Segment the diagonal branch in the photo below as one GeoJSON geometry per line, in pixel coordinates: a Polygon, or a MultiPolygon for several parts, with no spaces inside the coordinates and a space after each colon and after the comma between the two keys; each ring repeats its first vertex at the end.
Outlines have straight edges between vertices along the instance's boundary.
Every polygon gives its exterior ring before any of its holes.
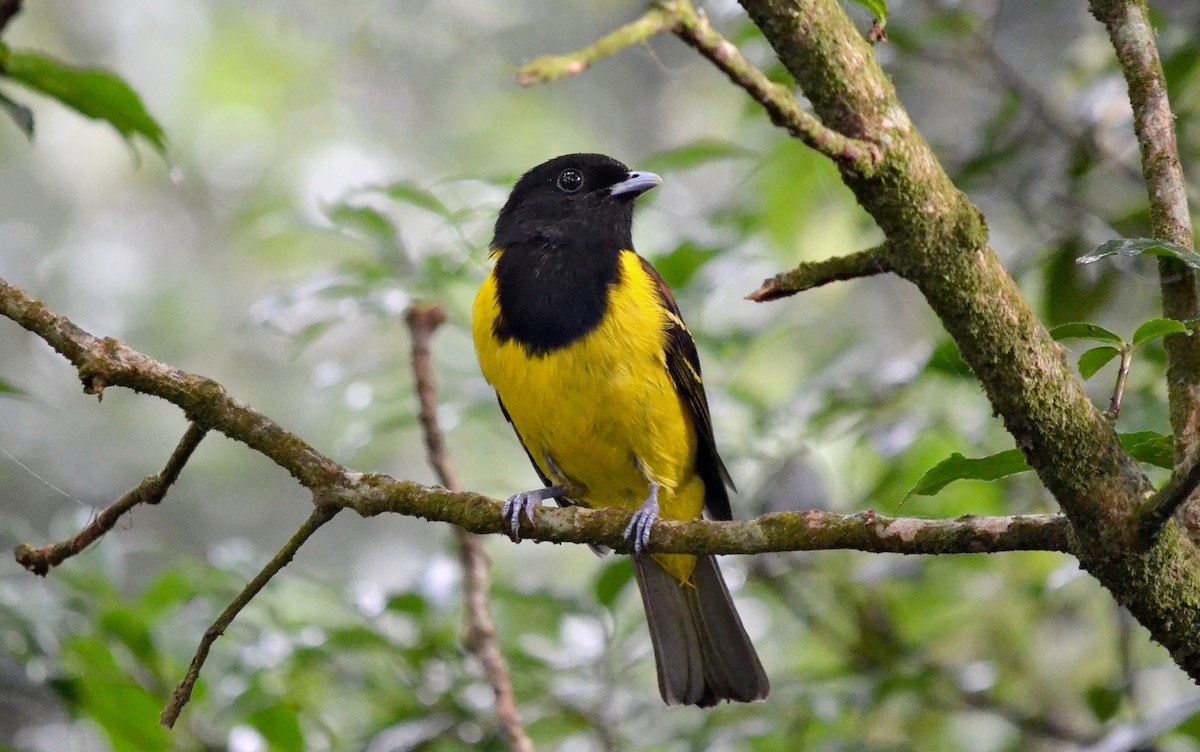
{"type": "Polygon", "coordinates": [[[99,338],[87,332],[17,287],[0,278],[0,313],[42,339],[77,368],[85,393],[101,396],[107,386],[122,386],[141,393],[159,397],[181,408],[189,419],[217,430],[259,452],[287,471],[307,488],[316,489],[334,484],[345,475],[346,470],[270,419],[230,396],[220,384],[206,377],[186,372],[155,360],[112,338],[99,338]]]}
{"type": "Polygon", "coordinates": [[[736,47],[714,30],[703,12],[695,9],[689,0],[665,0],[659,5],[670,12],[674,19],[673,31],[682,40],[719,68],[734,83],[765,109],[772,122],[813,149],[863,177],[873,175],[882,158],[882,149],[877,144],[849,137],[823,124],[815,115],[802,109],[787,87],[771,82],[764,73],[747,61],[736,47]]]}
{"type": "Polygon", "coordinates": [[[70,540],[37,548],[22,543],[15,552],[16,561],[32,573],[43,576],[52,568],[84,550],[112,529],[123,515],[139,504],[157,504],[161,502],[208,430],[196,423],[191,423],[164,468],[159,474],[147,477],[111,505],[103,510],[81,531],[70,540]]]}
{"type": "Polygon", "coordinates": [[[581,73],[597,61],[635,45],[646,43],[652,36],[669,31],[700,53],[765,109],[772,122],[816,151],[861,175],[871,175],[883,156],[879,145],[846,136],[822,124],[818,118],[802,108],[787,88],[774,82],[742,56],[737,48],[713,29],[705,14],[695,8],[689,0],[660,0],[639,19],[618,29],[589,46],[570,54],[540,57],[522,66],[517,73],[517,81],[524,86],[548,82],[581,73]]]}
{"type": "MultiPolygon", "coordinates": [[[[490,581],[490,563],[479,539],[456,525],[455,532],[464,573],[464,590],[466,631],[464,645],[479,661],[496,696],[496,712],[511,752],[533,752],[533,746],[522,724],[514,696],[508,664],[499,648],[489,599],[490,581]]],[[[447,451],[437,417],[437,395],[431,364],[431,340],[435,331],[445,320],[444,309],[438,304],[410,307],[405,316],[410,333],[413,371],[419,404],[419,416],[427,451],[427,458],[441,484],[453,492],[461,490],[456,473],[447,451]]]]}
{"type": "Polygon", "coordinates": [[[160,723],[167,728],[173,727],[184,707],[189,701],[202,668],[215,641],[224,634],[238,614],[256,597],[274,576],[290,563],[301,546],[322,526],[342,510],[336,507],[320,506],[314,510],[297,531],[217,618],[204,634],[184,678],[173,692],[167,705],[160,715],[160,723]]]}
{"type": "Polygon", "coordinates": [[[673,22],[670,14],[661,9],[653,8],[637,20],[617,29],[591,45],[568,55],[542,56],[522,66],[517,72],[517,81],[522,86],[529,86],[579,74],[596,62],[633,46],[646,43],[651,37],[670,30],[673,22]]]}
{"type": "MultiPolygon", "coordinates": [[[[1150,205],[1151,234],[1158,239],[1166,240],[1190,249],[1194,244],[1189,209],[1165,78],[1145,3],[1134,0],[1090,0],[1091,12],[1107,29],[1125,79],[1133,112],[1133,125],[1141,153],[1142,169],[1150,205]]],[[[1174,460],[1177,474],[1200,460],[1200,338],[1189,334],[1172,334],[1163,339],[1168,358],[1167,375],[1170,416],[1175,442],[1174,460]]],[[[1158,261],[1163,314],[1167,319],[1188,320],[1200,317],[1200,299],[1194,270],[1175,258],[1161,257],[1158,261]]]]}

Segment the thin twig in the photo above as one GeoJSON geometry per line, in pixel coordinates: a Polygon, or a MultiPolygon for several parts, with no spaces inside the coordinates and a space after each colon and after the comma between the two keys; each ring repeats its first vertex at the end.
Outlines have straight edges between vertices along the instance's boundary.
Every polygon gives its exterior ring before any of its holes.
{"type": "MultiPolygon", "coordinates": [[[[511,752],[533,752],[533,745],[522,724],[512,688],[510,671],[498,644],[489,598],[490,584],[490,563],[480,540],[460,527],[454,526],[464,573],[465,646],[479,661],[496,696],[496,713],[511,752]]],[[[445,320],[444,309],[438,304],[412,306],[405,316],[410,334],[413,372],[419,404],[418,416],[422,427],[428,460],[440,483],[452,492],[461,490],[453,464],[448,454],[438,422],[436,385],[431,364],[431,339],[436,330],[445,320]]]]}
{"type": "Polygon", "coordinates": [[[646,43],[653,36],[670,31],[712,63],[765,109],[772,122],[816,151],[827,156],[863,176],[871,176],[882,159],[882,149],[876,144],[851,138],[823,125],[817,117],[803,109],[787,88],[769,80],[765,74],[746,60],[737,48],[713,29],[705,14],[695,9],[690,0],[661,0],[637,20],[618,29],[589,46],[569,54],[540,57],[522,66],[517,73],[517,81],[524,86],[548,82],[581,73],[597,61],[633,46],[646,43]]]}
{"type": "MultiPolygon", "coordinates": [[[[1133,125],[1141,153],[1142,169],[1150,206],[1151,235],[1188,248],[1194,248],[1189,208],[1165,77],[1145,2],[1130,0],[1090,0],[1091,12],[1106,28],[1128,86],[1128,92],[1133,112],[1133,125]]],[[[1170,415],[1175,444],[1175,465],[1178,470],[1200,459],[1200,338],[1184,334],[1173,334],[1163,338],[1168,360],[1167,375],[1170,415]]],[[[1189,320],[1200,316],[1200,300],[1194,271],[1176,258],[1160,257],[1159,266],[1163,316],[1170,319],[1189,320]]]]}
{"type": "Polygon", "coordinates": [[[633,46],[646,43],[651,37],[670,30],[673,20],[669,14],[661,9],[654,8],[635,21],[621,27],[585,48],[567,55],[542,56],[522,66],[517,72],[517,82],[523,86],[529,86],[579,74],[596,62],[633,46]]]}
{"type": "Polygon", "coordinates": [[[1121,357],[1116,381],[1109,409],[1105,412],[1108,418],[1115,421],[1119,416],[1124,392],[1133,354],[1133,347],[1127,346],[1121,349],[1121,357]]]}
{"type": "Polygon", "coordinates": [[[206,631],[194,655],[185,677],[175,689],[167,705],[160,715],[160,723],[167,728],[173,727],[184,707],[190,699],[201,670],[215,641],[222,636],[242,609],[264,588],[271,579],[290,563],[298,550],[316,531],[340,511],[338,507],[318,506],[296,532],[220,615],[206,631]]]}
{"type": "Polygon", "coordinates": [[[826,126],[813,114],[803,109],[788,89],[769,80],[765,74],[746,60],[737,48],[713,29],[705,14],[695,9],[690,0],[663,0],[658,7],[668,11],[674,19],[673,32],[717,67],[734,83],[765,109],[772,122],[813,149],[864,177],[872,176],[884,155],[879,145],[847,136],[826,126]]]}
{"type": "Polygon", "coordinates": [[[813,262],[803,262],[793,269],[765,280],[759,288],[747,296],[748,300],[759,302],[771,301],[834,282],[882,274],[889,271],[884,259],[885,244],[844,256],[837,256],[813,262]]]}
{"type": "Polygon", "coordinates": [[[15,552],[16,561],[29,571],[44,577],[50,569],[84,550],[112,529],[123,515],[139,504],[156,504],[160,503],[205,435],[208,430],[196,423],[191,423],[160,474],[146,477],[136,486],[102,511],[74,537],[66,541],[35,548],[27,544],[20,545],[15,552]]]}

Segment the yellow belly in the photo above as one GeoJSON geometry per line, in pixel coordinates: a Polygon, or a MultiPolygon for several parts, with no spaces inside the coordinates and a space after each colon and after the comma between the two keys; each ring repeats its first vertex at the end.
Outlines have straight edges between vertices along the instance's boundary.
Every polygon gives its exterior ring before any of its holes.
{"type": "MultiPolygon", "coordinates": [[[[545,355],[531,355],[516,341],[499,342],[492,332],[498,311],[495,280],[489,275],[477,296],[473,312],[473,336],[483,375],[498,393],[521,440],[545,476],[580,488],[571,501],[588,507],[636,510],[646,500],[651,482],[660,484],[660,517],[683,520],[700,518],[705,488],[695,471],[696,437],[694,425],[668,374],[665,356],[667,318],[656,289],[634,253],[623,252],[619,282],[609,290],[609,312],[598,327],[578,341],[545,355]]],[[[654,557],[681,580],[688,580],[694,563],[692,557],[654,557]]]]}

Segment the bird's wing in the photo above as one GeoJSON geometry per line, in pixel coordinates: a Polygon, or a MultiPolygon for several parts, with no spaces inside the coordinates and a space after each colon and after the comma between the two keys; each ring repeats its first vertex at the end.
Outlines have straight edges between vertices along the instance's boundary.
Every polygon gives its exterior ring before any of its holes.
{"type": "Polygon", "coordinates": [[[697,433],[697,471],[705,484],[705,508],[712,519],[731,520],[732,515],[726,486],[735,487],[717,451],[709,409],[703,385],[698,353],[693,339],[683,320],[670,289],[655,269],[644,259],[639,257],[643,269],[657,287],[662,305],[667,309],[669,322],[666,344],[666,360],[669,374],[677,392],[684,398],[697,433]]]}
{"type": "MultiPolygon", "coordinates": [[[[553,482],[548,478],[534,458],[519,431],[517,431],[516,427],[502,400],[497,391],[496,398],[503,415],[512,427],[514,432],[517,436],[518,440],[542,482],[547,487],[553,486],[553,482]]],[[[561,503],[563,499],[555,499],[561,503]]]]}

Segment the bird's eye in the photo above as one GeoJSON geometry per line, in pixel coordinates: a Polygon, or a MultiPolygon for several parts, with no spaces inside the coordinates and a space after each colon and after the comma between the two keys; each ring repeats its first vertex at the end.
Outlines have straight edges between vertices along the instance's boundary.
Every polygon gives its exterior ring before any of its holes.
{"type": "Polygon", "coordinates": [[[584,179],[582,173],[578,170],[574,168],[568,168],[561,172],[557,180],[557,185],[559,189],[567,193],[573,193],[578,191],[583,185],[584,179]]]}

